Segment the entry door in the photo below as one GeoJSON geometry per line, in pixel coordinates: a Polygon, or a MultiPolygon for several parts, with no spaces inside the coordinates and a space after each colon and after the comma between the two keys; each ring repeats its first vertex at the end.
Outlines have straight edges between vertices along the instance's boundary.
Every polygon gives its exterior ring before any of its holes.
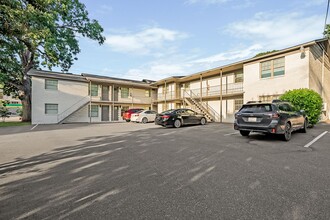
{"type": "Polygon", "coordinates": [[[103,106],[101,107],[102,109],[102,119],[100,120],[105,121],[109,121],[109,106],[103,106]]]}
{"type": "Polygon", "coordinates": [[[109,86],[102,86],[102,100],[105,101],[109,101],[109,86]]]}
{"type": "MultiPolygon", "coordinates": [[[[115,86],[114,89],[114,101],[118,101],[118,94],[119,90],[118,87],[115,86]]],[[[118,109],[117,108],[117,110],[118,110],[118,109]]]]}

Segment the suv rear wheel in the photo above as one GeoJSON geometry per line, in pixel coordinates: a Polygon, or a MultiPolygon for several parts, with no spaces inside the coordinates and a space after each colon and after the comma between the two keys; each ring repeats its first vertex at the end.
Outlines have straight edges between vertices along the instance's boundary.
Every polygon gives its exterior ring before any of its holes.
{"type": "Polygon", "coordinates": [[[291,126],[291,125],[288,121],[285,125],[285,128],[283,136],[283,140],[288,141],[291,139],[291,131],[292,133],[291,126]]]}
{"type": "Polygon", "coordinates": [[[243,136],[248,136],[250,133],[250,131],[246,131],[240,130],[240,134],[243,136]]]}

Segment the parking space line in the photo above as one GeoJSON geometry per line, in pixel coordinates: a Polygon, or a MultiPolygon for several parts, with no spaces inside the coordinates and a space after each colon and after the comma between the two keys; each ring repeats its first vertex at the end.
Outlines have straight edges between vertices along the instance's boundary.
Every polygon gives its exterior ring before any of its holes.
{"type": "Polygon", "coordinates": [[[318,136],[310,142],[303,147],[308,148],[309,147],[322,137],[329,132],[327,131],[324,132],[318,136]]]}
{"type": "Polygon", "coordinates": [[[31,130],[35,129],[38,125],[37,123],[35,126],[30,129],[31,130]]]}
{"type": "Polygon", "coordinates": [[[239,132],[232,132],[234,133],[224,134],[224,136],[228,136],[232,135],[239,134],[239,132]]]}

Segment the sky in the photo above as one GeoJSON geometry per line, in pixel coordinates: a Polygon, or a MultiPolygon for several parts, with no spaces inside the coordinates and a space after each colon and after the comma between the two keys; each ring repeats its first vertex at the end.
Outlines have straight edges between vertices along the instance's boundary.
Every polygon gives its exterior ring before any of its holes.
{"type": "Polygon", "coordinates": [[[79,38],[81,52],[69,72],[78,74],[85,73],[140,80],[145,79],[158,80],[171,76],[188,75],[252,57],[259,52],[282,49],[302,43],[321,38],[324,27],[327,0],[321,0],[185,0],[79,0],[86,5],[90,18],[98,20],[104,30],[105,42],[102,46],[91,40],[84,38],[79,38]]]}

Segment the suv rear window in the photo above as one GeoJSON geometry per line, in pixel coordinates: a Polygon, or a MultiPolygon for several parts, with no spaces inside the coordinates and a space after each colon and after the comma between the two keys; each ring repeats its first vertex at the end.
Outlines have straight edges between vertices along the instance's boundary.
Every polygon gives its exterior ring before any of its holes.
{"type": "Polygon", "coordinates": [[[254,105],[244,105],[240,111],[242,113],[257,113],[270,112],[272,111],[272,107],[271,104],[256,104],[254,105]]]}

